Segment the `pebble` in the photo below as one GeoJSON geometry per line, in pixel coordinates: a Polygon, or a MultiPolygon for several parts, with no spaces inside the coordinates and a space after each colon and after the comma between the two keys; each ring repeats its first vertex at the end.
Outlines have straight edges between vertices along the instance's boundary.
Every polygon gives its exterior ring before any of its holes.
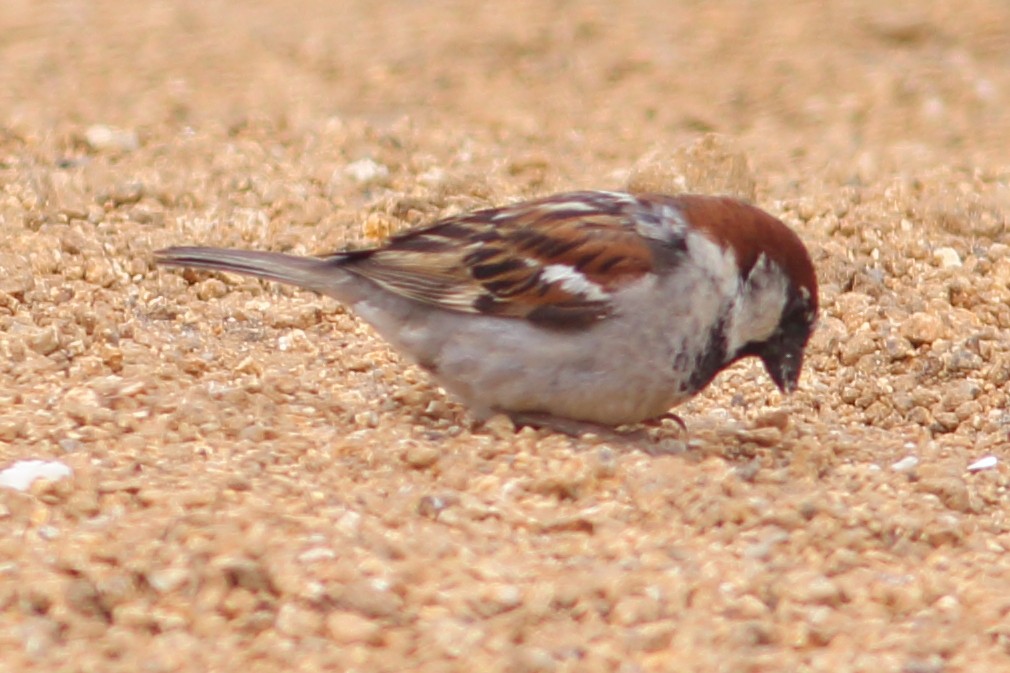
{"type": "Polygon", "coordinates": [[[314,634],[319,631],[323,623],[323,617],[318,611],[312,610],[290,603],[285,603],[278,612],[276,622],[277,629],[282,633],[293,636],[304,636],[314,634]]]}
{"type": "Polygon", "coordinates": [[[503,414],[496,414],[489,419],[484,423],[483,428],[490,434],[498,439],[505,440],[509,440],[513,439],[516,433],[516,427],[512,420],[507,416],[503,414]]]}
{"type": "Polygon", "coordinates": [[[857,362],[863,357],[877,351],[877,346],[876,341],[872,334],[865,331],[855,333],[843,346],[840,358],[843,365],[850,366],[857,362]]]}
{"type": "Polygon", "coordinates": [[[475,611],[485,618],[514,609],[522,604],[523,594],[521,588],[513,584],[490,583],[482,587],[479,592],[479,598],[475,606],[475,611]]]}
{"type": "Polygon", "coordinates": [[[258,560],[243,556],[222,556],[214,560],[214,565],[229,578],[230,582],[236,586],[254,592],[271,590],[273,586],[273,581],[268,570],[258,560]]]}
{"type": "Polygon", "coordinates": [[[921,479],[916,485],[917,490],[935,495],[950,509],[961,512],[968,512],[972,509],[970,497],[965,481],[959,477],[949,476],[938,476],[921,479]]]}
{"type": "Polygon", "coordinates": [[[915,456],[909,455],[892,464],[890,469],[896,472],[909,472],[915,469],[919,463],[919,459],[915,456]]]}
{"type": "Polygon", "coordinates": [[[962,266],[962,261],[958,252],[952,248],[948,247],[941,247],[934,251],[933,256],[938,262],[941,268],[957,268],[962,266]]]}
{"type": "Polygon", "coordinates": [[[48,327],[38,329],[27,335],[27,346],[40,355],[47,356],[58,350],[60,346],[60,340],[55,325],[51,325],[48,327]]]}
{"type": "Polygon", "coordinates": [[[0,417],[0,441],[10,442],[18,437],[23,435],[26,429],[26,423],[23,418],[9,417],[0,417]]]}
{"type": "Polygon", "coordinates": [[[389,170],[386,166],[375,161],[369,158],[365,158],[353,162],[344,167],[343,173],[359,184],[371,183],[383,180],[389,176],[389,170]]]}
{"type": "Polygon", "coordinates": [[[782,436],[782,432],[779,427],[771,426],[741,430],[738,434],[741,441],[752,442],[760,446],[767,447],[775,446],[781,443],[782,436]]]}
{"type": "Polygon", "coordinates": [[[34,657],[41,657],[51,652],[60,643],[61,624],[53,619],[32,616],[26,619],[19,626],[19,632],[25,652],[34,657]]]}
{"type": "Polygon", "coordinates": [[[64,394],[61,407],[68,417],[83,425],[96,425],[111,419],[111,412],[104,404],[98,393],[93,388],[80,386],[69,390],[64,394]]]}
{"type": "Polygon", "coordinates": [[[409,444],[404,453],[403,459],[411,468],[418,469],[425,469],[435,464],[439,459],[441,455],[441,451],[435,446],[428,444],[418,444],[413,442],[409,444]]]}
{"type": "Polygon", "coordinates": [[[21,298],[35,287],[35,278],[31,267],[27,259],[22,256],[0,251],[0,269],[4,269],[0,276],[0,292],[16,297],[21,298]]]}
{"type": "Polygon", "coordinates": [[[397,594],[373,582],[361,581],[343,587],[337,602],[340,608],[374,619],[388,619],[400,614],[403,607],[403,599],[397,594]]]}
{"type": "Polygon", "coordinates": [[[633,649],[648,652],[658,652],[668,650],[677,630],[677,625],[671,621],[645,624],[629,630],[627,635],[628,645],[633,649]]]}
{"type": "Polygon", "coordinates": [[[630,595],[620,598],[614,606],[608,617],[612,624],[623,626],[628,626],[655,621],[661,616],[661,606],[656,600],[643,596],[630,595]]]}
{"type": "Polygon", "coordinates": [[[146,575],[146,579],[149,585],[157,592],[163,594],[167,594],[177,590],[180,587],[190,578],[190,571],[182,567],[170,567],[154,571],[146,575]]]}
{"type": "Polygon", "coordinates": [[[997,457],[992,455],[987,455],[970,464],[967,468],[968,472],[976,472],[991,469],[997,466],[999,461],[997,457]]]}
{"type": "Polygon", "coordinates": [[[303,563],[311,563],[321,561],[327,561],[336,558],[337,554],[334,550],[327,547],[314,547],[303,552],[298,556],[298,560],[303,563]]]}
{"type": "Polygon", "coordinates": [[[381,626],[377,623],[354,612],[342,611],[336,611],[329,614],[325,620],[326,629],[330,637],[339,644],[349,644],[363,642],[377,642],[381,635],[381,626]]]}
{"type": "Polygon", "coordinates": [[[97,124],[89,127],[85,132],[85,141],[93,151],[111,151],[130,152],[139,148],[139,137],[135,131],[102,124],[97,124]]]}
{"type": "Polygon", "coordinates": [[[836,583],[823,574],[815,573],[808,574],[802,573],[791,582],[787,593],[797,601],[805,603],[815,603],[836,606],[842,602],[843,595],[836,583]]]}
{"type": "Polygon", "coordinates": [[[981,391],[980,386],[972,380],[965,380],[953,381],[945,386],[941,399],[941,403],[945,411],[953,411],[965,403],[973,400],[978,396],[981,391]]]}
{"type": "Polygon", "coordinates": [[[914,346],[933,343],[944,336],[946,331],[941,319],[931,313],[923,312],[916,312],[903,322],[900,329],[902,335],[914,346]]]}
{"type": "Polygon", "coordinates": [[[632,168],[626,182],[626,189],[632,193],[653,192],[667,193],[690,192],[726,195],[750,201],[755,197],[756,181],[747,156],[733,147],[733,143],[726,135],[708,134],[692,144],[678,147],[656,149],[641,157],[632,168]]]}
{"type": "Polygon", "coordinates": [[[20,491],[27,491],[35,481],[40,480],[56,481],[73,475],[73,470],[67,465],[58,461],[32,460],[22,460],[16,462],[9,467],[0,472],[0,486],[20,491]]]}
{"type": "Polygon", "coordinates": [[[145,196],[145,186],[142,182],[128,181],[117,184],[110,190],[99,194],[97,197],[98,202],[116,207],[133,204],[138,202],[145,196]]]}
{"type": "Polygon", "coordinates": [[[892,362],[902,360],[911,356],[914,352],[911,342],[906,337],[888,337],[884,342],[883,346],[884,350],[892,362]]]}

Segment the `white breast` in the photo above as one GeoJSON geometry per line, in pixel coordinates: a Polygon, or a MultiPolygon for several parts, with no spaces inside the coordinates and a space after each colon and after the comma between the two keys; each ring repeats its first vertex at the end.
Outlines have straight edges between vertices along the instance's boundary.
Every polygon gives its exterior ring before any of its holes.
{"type": "Polygon", "coordinates": [[[388,340],[430,370],[446,389],[460,397],[477,417],[503,411],[532,411],[611,425],[635,422],[660,415],[695,392],[688,383],[700,352],[708,346],[712,328],[724,314],[735,291],[727,265],[736,263],[707,239],[695,234],[689,241],[688,261],[669,275],[650,277],[615,293],[615,314],[585,330],[555,330],[513,319],[417,308],[413,303],[384,294],[356,304],[353,308],[388,340]]]}

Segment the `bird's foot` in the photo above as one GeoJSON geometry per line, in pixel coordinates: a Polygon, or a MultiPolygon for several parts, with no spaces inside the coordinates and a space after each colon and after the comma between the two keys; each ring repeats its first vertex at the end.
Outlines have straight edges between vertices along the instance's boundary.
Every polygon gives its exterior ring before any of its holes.
{"type": "Polygon", "coordinates": [[[644,421],[644,424],[649,427],[660,428],[664,420],[670,420],[678,424],[684,433],[688,433],[688,429],[684,420],[678,415],[671,412],[666,412],[660,416],[644,421]]]}

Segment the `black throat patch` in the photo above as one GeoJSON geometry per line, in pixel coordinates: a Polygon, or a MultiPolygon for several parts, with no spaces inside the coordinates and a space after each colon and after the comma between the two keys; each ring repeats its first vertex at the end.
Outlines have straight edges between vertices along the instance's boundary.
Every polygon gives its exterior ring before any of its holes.
{"type": "Polygon", "coordinates": [[[696,393],[708,385],[716,375],[726,364],[727,345],[725,331],[727,319],[725,313],[710,330],[707,342],[692,363],[688,353],[680,353],[674,358],[674,371],[681,372],[689,371],[690,374],[686,380],[688,389],[682,392],[696,393]]]}

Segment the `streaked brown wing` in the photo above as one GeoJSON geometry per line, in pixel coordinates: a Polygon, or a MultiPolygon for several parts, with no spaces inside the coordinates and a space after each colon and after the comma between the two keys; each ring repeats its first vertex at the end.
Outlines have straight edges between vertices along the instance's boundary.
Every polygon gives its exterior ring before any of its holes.
{"type": "Polygon", "coordinates": [[[350,254],[341,266],[400,295],[451,310],[522,318],[559,328],[585,325],[609,315],[612,292],[654,269],[661,248],[670,248],[670,242],[681,243],[683,234],[662,233],[667,240],[651,235],[664,218],[659,206],[628,195],[599,192],[575,192],[447,219],[394,237],[382,248],[350,254]]]}

